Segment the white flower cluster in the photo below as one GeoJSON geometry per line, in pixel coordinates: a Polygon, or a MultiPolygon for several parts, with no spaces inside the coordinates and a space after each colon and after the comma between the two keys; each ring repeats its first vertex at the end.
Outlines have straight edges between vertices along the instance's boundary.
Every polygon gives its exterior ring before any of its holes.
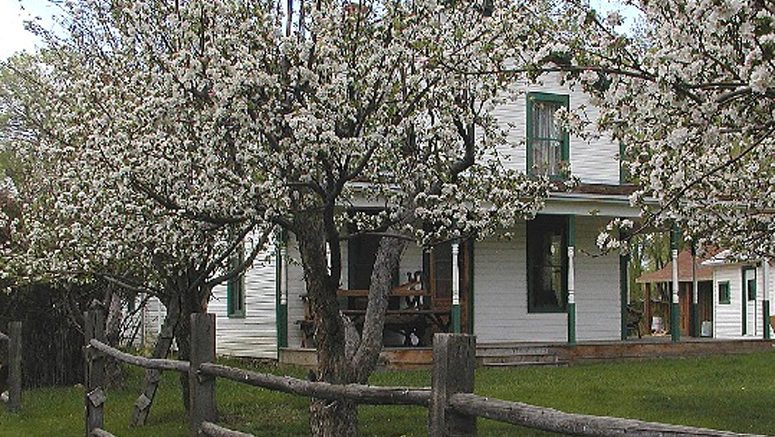
{"type": "Polygon", "coordinates": [[[568,55],[574,59],[564,66],[567,79],[594,94],[601,113],[600,124],[624,145],[625,170],[641,189],[631,197],[634,204],[643,207],[645,228],[680,226],[686,238],[761,256],[775,256],[775,88],[775,15],[768,3],[754,0],[716,1],[693,0],[687,1],[658,0],[634,2],[643,13],[643,26],[635,35],[620,34],[615,28],[619,19],[601,20],[594,12],[581,8],[569,7],[564,25],[568,55]]]}

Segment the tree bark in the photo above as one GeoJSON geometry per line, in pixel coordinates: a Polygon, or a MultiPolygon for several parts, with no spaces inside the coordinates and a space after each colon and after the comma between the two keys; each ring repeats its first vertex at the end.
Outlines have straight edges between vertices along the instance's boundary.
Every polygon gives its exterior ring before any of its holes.
{"type": "MultiPolygon", "coordinates": [[[[195,281],[199,273],[192,268],[189,272],[182,274],[178,280],[179,286],[177,297],[180,309],[180,317],[175,330],[175,337],[177,341],[178,351],[178,359],[184,361],[189,361],[191,351],[190,334],[191,330],[190,319],[191,314],[200,313],[205,313],[207,310],[207,300],[210,294],[210,290],[205,285],[193,290],[188,286],[195,281]]],[[[187,413],[189,412],[190,406],[188,374],[180,374],[180,380],[181,392],[183,404],[187,413]]]]}
{"type": "MultiPolygon", "coordinates": [[[[145,424],[158,388],[161,375],[160,370],[149,369],[145,371],[142,394],[136,399],[130,426],[141,426],[145,424]]],[[[174,338],[174,334],[180,315],[180,307],[177,299],[172,299],[165,303],[166,313],[163,324],[152,354],[152,358],[167,358],[174,338]]]]}
{"type": "MultiPolygon", "coordinates": [[[[315,337],[317,346],[318,372],[316,376],[318,380],[336,384],[344,384],[354,382],[354,375],[346,355],[346,328],[339,311],[336,293],[339,284],[334,281],[328,271],[325,234],[322,217],[314,213],[307,215],[301,215],[297,222],[297,235],[304,274],[306,288],[312,313],[315,321],[315,337]]],[[[313,399],[310,406],[310,430],[313,437],[357,436],[357,406],[350,402],[313,399]]]]}
{"type": "MultiPolygon", "coordinates": [[[[105,327],[107,343],[112,346],[118,348],[121,339],[123,315],[121,304],[121,295],[112,285],[108,285],[105,300],[105,306],[107,310],[106,327],[105,327]]],[[[106,384],[107,388],[115,388],[124,386],[126,378],[126,373],[122,364],[114,360],[110,359],[105,362],[106,384]]]]}
{"type": "Polygon", "coordinates": [[[356,373],[356,382],[363,384],[367,383],[369,377],[376,367],[380,353],[383,347],[383,334],[385,319],[389,301],[389,294],[392,288],[393,272],[398,268],[401,256],[407,244],[406,240],[389,237],[382,237],[377,252],[371,276],[367,307],[361,341],[353,359],[353,367],[356,373]]]}

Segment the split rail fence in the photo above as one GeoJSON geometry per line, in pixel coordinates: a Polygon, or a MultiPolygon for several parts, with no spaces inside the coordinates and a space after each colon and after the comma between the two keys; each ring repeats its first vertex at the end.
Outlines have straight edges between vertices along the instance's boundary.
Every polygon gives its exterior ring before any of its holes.
{"type": "Polygon", "coordinates": [[[189,428],[191,436],[231,437],[251,437],[251,434],[230,430],[216,424],[217,418],[215,379],[222,378],[257,387],[308,397],[331,400],[346,400],[360,404],[383,405],[412,405],[427,408],[429,412],[428,432],[430,436],[476,436],[476,419],[482,417],[544,431],[583,436],[662,436],[669,435],[714,436],[752,436],[732,432],[647,422],[636,420],[565,413],[554,409],[495,399],[473,394],[475,364],[475,336],[455,334],[436,334],[433,344],[434,359],[431,388],[381,387],[356,384],[338,385],[261,373],[215,364],[215,317],[211,314],[195,314],[191,316],[191,362],[162,359],[150,359],[127,354],[105,344],[104,331],[104,315],[100,309],[86,312],[86,436],[109,437],[114,435],[103,429],[103,409],[107,398],[103,386],[105,356],[148,369],[169,370],[189,374],[190,399],[189,428]]]}
{"type": "Polygon", "coordinates": [[[7,355],[3,362],[8,369],[7,381],[8,385],[8,392],[7,407],[8,411],[15,413],[21,411],[22,389],[22,322],[18,321],[13,321],[9,323],[9,334],[0,333],[0,342],[8,342],[7,355]]]}

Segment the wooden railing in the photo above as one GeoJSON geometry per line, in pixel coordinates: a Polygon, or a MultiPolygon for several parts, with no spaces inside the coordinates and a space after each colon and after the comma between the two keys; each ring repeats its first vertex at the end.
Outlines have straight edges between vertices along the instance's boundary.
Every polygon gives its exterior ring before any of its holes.
{"type": "Polygon", "coordinates": [[[127,354],[104,344],[104,318],[99,310],[87,312],[87,327],[86,436],[108,437],[112,435],[103,430],[103,407],[106,399],[102,387],[102,365],[104,356],[109,356],[126,363],[150,369],[171,370],[189,374],[190,402],[190,436],[202,435],[214,437],[251,437],[251,434],[230,430],[218,425],[215,392],[215,378],[222,378],[257,387],[308,397],[333,400],[346,400],[360,404],[383,405],[412,405],[429,408],[429,436],[476,436],[476,419],[482,417],[540,430],[585,436],[649,436],[682,435],[705,436],[741,436],[750,435],[723,431],[616,418],[566,413],[554,409],[489,398],[473,394],[475,363],[475,336],[455,334],[437,334],[434,339],[434,359],[431,388],[379,387],[357,384],[339,385],[261,373],[215,364],[215,316],[210,314],[195,314],[191,316],[191,362],[157,359],[148,359],[127,354]]]}
{"type": "Polygon", "coordinates": [[[7,357],[3,360],[4,365],[8,367],[8,375],[7,379],[8,385],[7,411],[15,413],[21,411],[22,387],[22,322],[18,321],[9,322],[9,335],[0,332],[0,342],[8,342],[7,357]]]}

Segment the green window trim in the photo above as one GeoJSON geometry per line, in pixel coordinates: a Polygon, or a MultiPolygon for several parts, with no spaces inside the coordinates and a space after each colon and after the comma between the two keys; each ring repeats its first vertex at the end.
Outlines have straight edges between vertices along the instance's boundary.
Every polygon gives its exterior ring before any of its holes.
{"type": "MultiPolygon", "coordinates": [[[[526,151],[527,173],[531,175],[535,175],[535,168],[533,145],[534,141],[546,140],[547,141],[556,141],[558,138],[550,138],[538,137],[534,136],[533,115],[535,102],[542,102],[557,103],[565,106],[566,110],[569,110],[569,95],[556,94],[541,92],[528,92],[526,99],[526,134],[527,146],[526,151]]],[[[560,159],[562,163],[568,164],[570,160],[570,153],[569,155],[570,143],[569,134],[567,130],[563,128],[560,149],[560,159]]],[[[563,166],[558,164],[557,173],[547,175],[550,179],[559,180],[568,178],[567,169],[563,166]]]]}
{"type": "MultiPolygon", "coordinates": [[[[228,280],[226,288],[227,294],[227,316],[230,318],[243,318],[246,316],[245,293],[245,284],[244,271],[238,275],[228,280]]],[[[240,246],[237,255],[232,258],[232,268],[235,268],[244,262],[244,246],[240,246]]]]}
{"type": "Polygon", "coordinates": [[[722,281],[718,283],[717,288],[718,296],[718,300],[719,304],[731,304],[731,300],[730,283],[729,281],[722,281]]]}
{"type": "Polygon", "coordinates": [[[567,251],[569,240],[570,218],[566,216],[538,215],[534,220],[528,221],[526,225],[527,239],[527,287],[528,313],[566,313],[568,306],[568,262],[567,251]],[[544,256],[548,247],[551,256],[558,255],[554,260],[547,260],[544,256]],[[548,279],[551,284],[545,284],[540,281],[548,279]],[[546,288],[552,285],[552,291],[546,288]],[[559,286],[559,290],[554,290],[555,286],[559,286]],[[547,277],[547,268],[550,273],[547,277]]]}

